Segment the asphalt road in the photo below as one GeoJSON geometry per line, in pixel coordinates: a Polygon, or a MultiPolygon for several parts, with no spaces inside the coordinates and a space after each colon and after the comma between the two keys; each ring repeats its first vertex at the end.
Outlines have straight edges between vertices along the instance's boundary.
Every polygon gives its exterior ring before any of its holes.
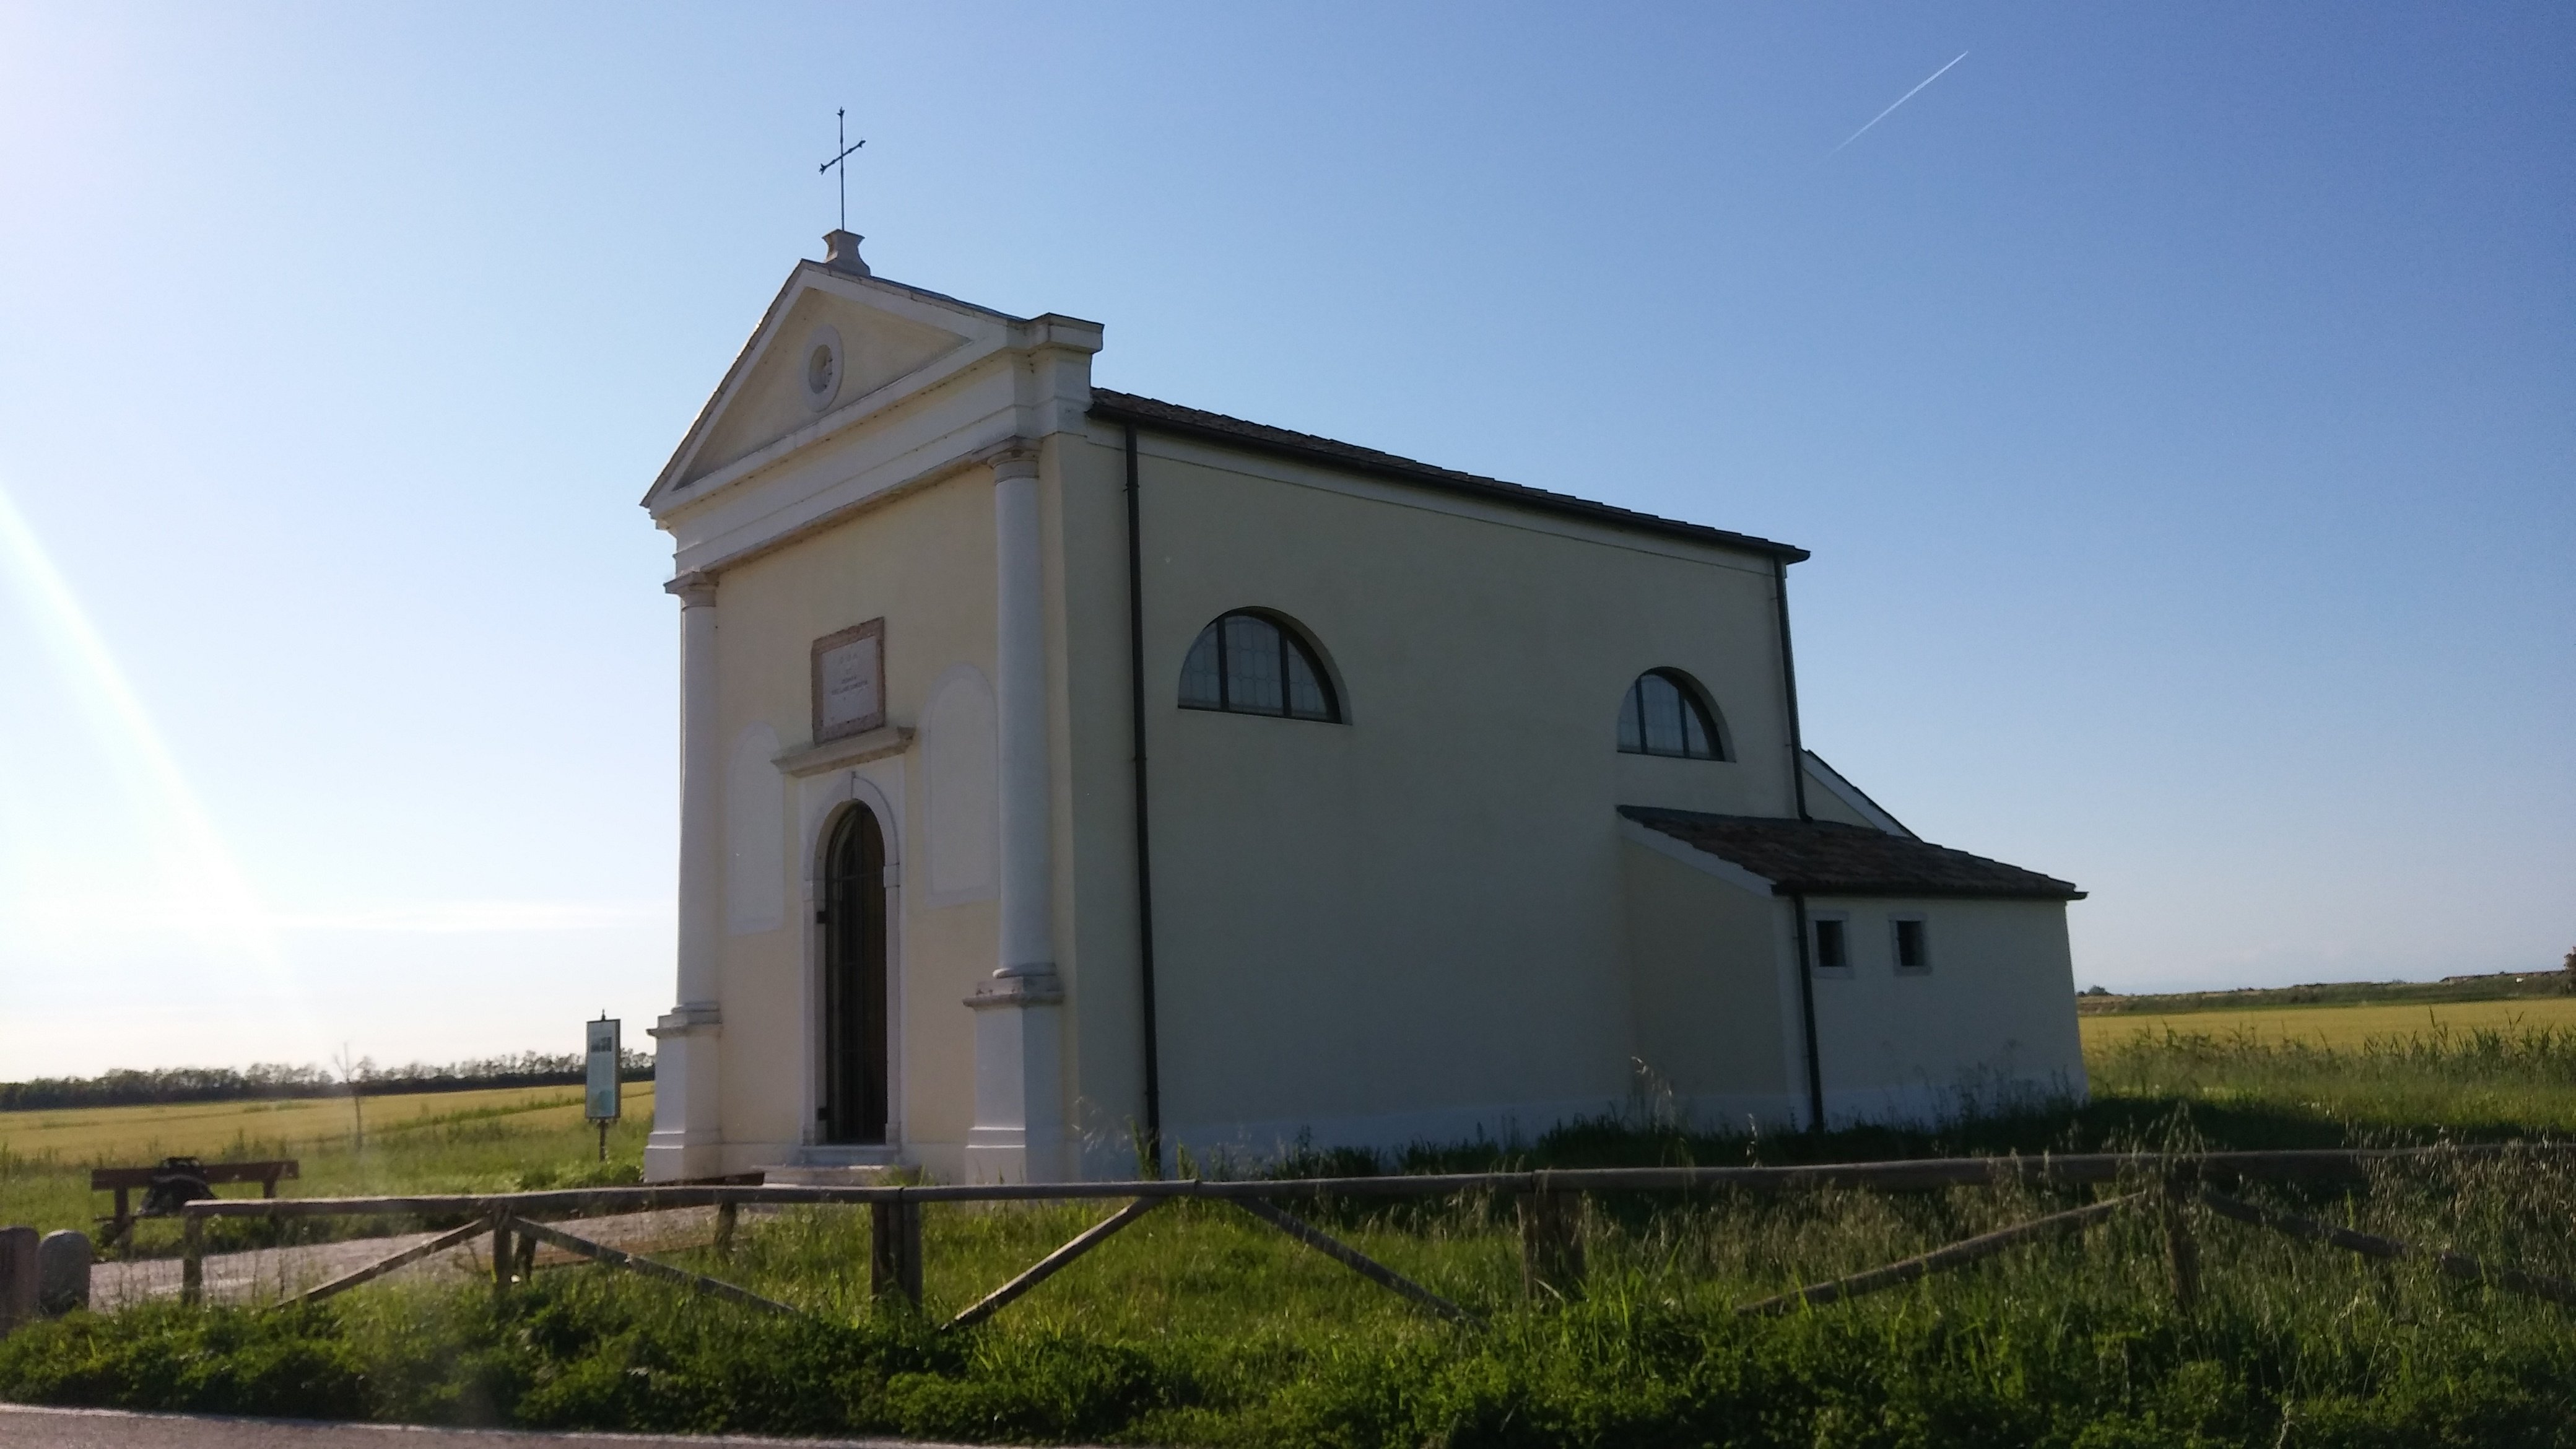
{"type": "Polygon", "coordinates": [[[914,1440],[874,1439],[788,1439],[742,1436],[668,1436],[570,1433],[564,1434],[323,1423],[308,1421],[123,1413],[118,1411],[34,1408],[0,1404],[0,1445],[10,1449],[270,1449],[536,1449],[676,1449],[680,1446],[793,1446],[799,1449],[965,1449],[914,1440]]]}

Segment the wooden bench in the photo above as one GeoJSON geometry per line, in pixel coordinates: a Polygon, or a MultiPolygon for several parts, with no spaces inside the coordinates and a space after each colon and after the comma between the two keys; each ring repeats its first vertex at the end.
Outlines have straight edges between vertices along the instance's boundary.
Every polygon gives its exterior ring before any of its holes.
{"type": "MultiPolygon", "coordinates": [[[[165,1169],[158,1166],[94,1168],[91,1175],[91,1191],[114,1191],[115,1207],[113,1217],[98,1219],[106,1228],[97,1247],[102,1252],[131,1231],[137,1218],[131,1209],[131,1192],[150,1187],[155,1176],[165,1169]]],[[[202,1176],[209,1186],[230,1183],[260,1182],[263,1198],[276,1198],[279,1180],[300,1178],[298,1160],[280,1160],[198,1164],[202,1176]]]]}

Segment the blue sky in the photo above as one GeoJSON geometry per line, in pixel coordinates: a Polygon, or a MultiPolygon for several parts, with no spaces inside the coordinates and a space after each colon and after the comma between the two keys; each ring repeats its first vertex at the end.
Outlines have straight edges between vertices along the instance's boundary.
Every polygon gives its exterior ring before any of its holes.
{"type": "Polygon", "coordinates": [[[0,11],[0,1068],[0,1078],[145,1064],[572,1049],[579,1018],[608,1008],[640,1028],[669,998],[677,641],[664,541],[634,504],[789,268],[833,222],[832,110],[853,111],[853,221],[880,273],[1023,314],[1054,309],[1106,323],[1101,383],[1809,546],[1792,582],[1809,741],[1928,837],[2075,879],[2078,979],[2136,989],[2551,967],[2576,935],[2576,67],[2576,13],[2559,6],[2173,6],[15,7],[0,11]],[[1860,126],[1963,51],[1966,58],[1849,145],[1860,126]]]}

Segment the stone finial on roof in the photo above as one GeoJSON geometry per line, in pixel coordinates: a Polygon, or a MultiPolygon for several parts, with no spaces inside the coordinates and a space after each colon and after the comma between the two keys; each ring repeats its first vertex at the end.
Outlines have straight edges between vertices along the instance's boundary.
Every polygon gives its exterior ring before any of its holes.
{"type": "Polygon", "coordinates": [[[825,264],[832,269],[860,276],[873,275],[860,255],[859,246],[864,237],[843,229],[836,229],[825,234],[827,253],[825,264]]]}

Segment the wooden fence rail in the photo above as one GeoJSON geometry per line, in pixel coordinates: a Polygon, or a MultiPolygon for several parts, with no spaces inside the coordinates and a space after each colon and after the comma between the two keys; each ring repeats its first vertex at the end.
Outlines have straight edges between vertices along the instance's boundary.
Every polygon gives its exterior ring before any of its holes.
{"type": "Polygon", "coordinates": [[[1139,1198],[1073,1238],[1040,1261],[973,1304],[944,1326],[948,1331],[969,1327],[988,1317],[1141,1216],[1163,1205],[1164,1199],[1139,1198]]]}
{"type": "Polygon", "coordinates": [[[1233,1203],[1291,1237],[1360,1274],[1454,1322],[1474,1321],[1477,1316],[1295,1217],[1255,1198],[1236,1198],[1233,1203]]]}
{"type": "MultiPolygon", "coordinates": [[[[716,1207],[719,1245],[730,1247],[732,1219],[742,1206],[870,1205],[872,1291],[921,1304],[921,1207],[928,1203],[1126,1200],[1120,1209],[957,1315],[949,1329],[977,1324],[1158,1205],[1184,1199],[1227,1202],[1447,1319],[1472,1324],[1477,1316],[1277,1207],[1277,1200],[1388,1199],[1490,1194],[1518,1199],[1527,1290],[1565,1295],[1580,1289],[1580,1194],[1652,1191],[1804,1192],[1830,1189],[1921,1190],[1966,1186],[2126,1184],[2130,1193],[1975,1237],[1895,1264],[1744,1305],[1746,1314],[1767,1314],[1830,1303],[1955,1268],[2053,1232],[2076,1229],[2151,1198],[2161,1205],[2176,1295],[2187,1311],[2197,1298],[2196,1251],[2179,1205],[2193,1196],[2229,1216],[2383,1257],[2415,1250],[2240,1202],[2204,1187],[2207,1180],[2299,1180],[2363,1175],[2370,1167],[2437,1156],[2487,1158],[2516,1153],[2563,1160],[2576,1144],[2510,1145],[2408,1149],[2333,1149],[2185,1154],[2072,1154],[1754,1167],[1631,1168],[1236,1181],[1176,1180],[989,1185],[781,1186],[721,1184],[595,1188],[501,1194],[197,1201],[183,1208],[183,1299],[202,1297],[204,1228],[213,1217],[396,1216],[471,1219],[466,1225],[306,1292],[296,1302],[328,1296],[486,1231],[493,1236],[494,1291],[505,1291],[536,1241],[768,1311],[796,1311],[748,1290],[602,1245],[536,1221],[537,1216],[716,1207]]],[[[2440,1254],[2442,1270],[2565,1301],[2576,1301],[2567,1284],[2440,1254]]]]}
{"type": "Polygon", "coordinates": [[[355,1270],[304,1291],[286,1300],[286,1304],[317,1302],[459,1245],[488,1231],[489,1223],[477,1221],[435,1236],[355,1270]]]}
{"type": "Polygon", "coordinates": [[[2143,1200],[2146,1193],[2134,1193],[2051,1214],[1964,1240],[1869,1271],[1813,1285],[1741,1306],[1739,1313],[1752,1316],[1773,1316],[1803,1306],[1819,1306],[1897,1286],[1935,1273],[1957,1268],[2045,1235],[2079,1229],[2143,1200]]]}
{"type": "Polygon", "coordinates": [[[570,1234],[544,1224],[514,1218],[510,1225],[513,1231],[584,1257],[651,1276],[750,1307],[781,1314],[794,1315],[798,1310],[730,1283],[686,1271],[570,1234]]]}
{"type": "Polygon", "coordinates": [[[1717,1190],[1784,1192],[1840,1188],[1911,1190],[2006,1184],[2080,1185],[2143,1178],[2235,1177],[2274,1180],[2355,1176],[2370,1166],[2441,1154],[2457,1157],[2576,1154],[2576,1143],[2395,1149],[2327,1149],[2189,1154],[2071,1154],[1753,1167],[1612,1168],[1551,1171],[1223,1181],[1193,1179],[973,1185],[961,1184],[859,1186],[749,1185],[599,1187],[500,1194],[203,1200],[185,1205],[187,1218],[383,1215],[442,1216],[487,1213],[498,1206],[523,1215],[645,1211],[717,1205],[766,1206],[874,1203],[1061,1201],[1096,1199],[1244,1199],[1421,1198],[1471,1194],[1717,1190]]]}
{"type": "Polygon", "coordinates": [[[2488,1266],[2469,1256],[2443,1250],[2429,1250],[2406,1242],[2335,1226],[2296,1214],[2261,1206],[2205,1189],[2200,1194],[2200,1201],[2222,1215],[2305,1240],[2323,1243],[2363,1255],[2386,1259],[2428,1257],[2440,1273],[2470,1282],[2490,1283],[2514,1292],[2576,1307],[2576,1283],[2510,1268],[2488,1266]]]}

